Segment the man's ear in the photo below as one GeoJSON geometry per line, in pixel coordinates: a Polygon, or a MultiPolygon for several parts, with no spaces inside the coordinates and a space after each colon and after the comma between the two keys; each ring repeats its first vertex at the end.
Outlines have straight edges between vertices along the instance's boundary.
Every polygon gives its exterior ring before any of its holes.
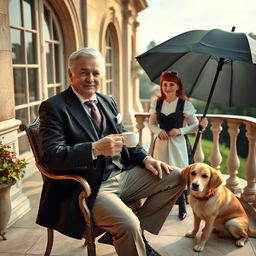
{"type": "Polygon", "coordinates": [[[190,167],[192,165],[190,165],[185,168],[181,170],[181,177],[183,183],[184,181],[184,184],[187,184],[189,179],[190,167]]]}
{"type": "Polygon", "coordinates": [[[68,71],[68,76],[71,83],[72,81],[72,72],[70,68],[70,66],[67,71],[68,71]]]}
{"type": "Polygon", "coordinates": [[[223,181],[221,176],[220,176],[218,171],[216,169],[212,168],[211,176],[210,178],[209,185],[210,189],[215,189],[221,185],[223,181]]]}

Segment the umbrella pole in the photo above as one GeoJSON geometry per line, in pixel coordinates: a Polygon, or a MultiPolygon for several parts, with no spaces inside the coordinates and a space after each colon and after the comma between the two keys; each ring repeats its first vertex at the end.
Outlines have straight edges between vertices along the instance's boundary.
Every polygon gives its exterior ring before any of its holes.
{"type": "MultiPolygon", "coordinates": [[[[224,58],[220,58],[215,75],[211,89],[208,97],[207,101],[202,118],[204,118],[205,117],[209,107],[213,94],[216,84],[219,74],[222,69],[224,62],[224,58]]],[[[195,152],[201,136],[203,131],[203,127],[200,125],[199,125],[197,134],[194,145],[192,151],[191,156],[193,160],[195,153],[195,152]]]]}

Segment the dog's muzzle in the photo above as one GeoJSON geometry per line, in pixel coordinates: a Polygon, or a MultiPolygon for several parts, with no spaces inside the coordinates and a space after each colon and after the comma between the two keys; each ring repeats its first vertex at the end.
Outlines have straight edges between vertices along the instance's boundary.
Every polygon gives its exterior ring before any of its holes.
{"type": "Polygon", "coordinates": [[[199,191],[199,184],[197,183],[192,183],[192,190],[197,191],[199,191]]]}

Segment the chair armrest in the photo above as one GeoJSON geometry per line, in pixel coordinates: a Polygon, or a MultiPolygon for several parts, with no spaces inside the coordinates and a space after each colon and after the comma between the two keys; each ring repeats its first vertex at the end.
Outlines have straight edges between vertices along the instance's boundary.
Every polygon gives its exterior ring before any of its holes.
{"type": "Polygon", "coordinates": [[[92,222],[92,218],[91,213],[86,203],[85,199],[89,197],[91,194],[91,190],[90,186],[87,181],[83,178],[77,175],[73,175],[69,174],[61,175],[51,173],[45,170],[41,164],[37,162],[36,161],[36,165],[40,172],[45,176],[52,179],[61,180],[66,180],[66,179],[70,180],[74,180],[80,183],[83,188],[83,190],[79,195],[78,200],[80,209],[84,217],[85,221],[87,224],[91,224],[92,222]]]}
{"type": "Polygon", "coordinates": [[[36,162],[36,165],[40,172],[45,176],[52,179],[61,180],[69,179],[70,180],[74,180],[80,183],[83,188],[84,192],[84,198],[86,198],[90,196],[91,194],[91,190],[90,186],[87,181],[83,178],[77,175],[68,174],[62,175],[54,174],[47,171],[44,168],[40,163],[36,162]]]}

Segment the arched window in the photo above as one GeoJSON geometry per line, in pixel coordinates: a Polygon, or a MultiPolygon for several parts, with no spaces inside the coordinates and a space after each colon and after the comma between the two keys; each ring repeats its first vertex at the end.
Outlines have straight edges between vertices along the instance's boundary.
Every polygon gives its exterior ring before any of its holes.
{"type": "MultiPolygon", "coordinates": [[[[38,109],[42,100],[58,93],[64,86],[64,75],[63,77],[64,66],[63,61],[60,59],[63,54],[63,43],[61,31],[57,19],[54,15],[54,11],[42,0],[10,0],[9,5],[9,16],[11,36],[12,52],[12,62],[15,100],[15,118],[20,120],[24,123],[32,123],[38,115],[38,109]]],[[[24,133],[19,133],[19,144],[20,154],[29,150],[29,146],[26,137],[24,133]]]]}
{"type": "Polygon", "coordinates": [[[107,95],[114,97],[114,73],[113,75],[114,69],[114,56],[113,41],[111,36],[110,29],[108,28],[106,33],[105,42],[105,48],[106,50],[105,54],[105,58],[106,64],[105,62],[106,68],[106,72],[105,76],[106,80],[106,91],[107,95]]]}
{"type": "Polygon", "coordinates": [[[43,25],[45,52],[46,74],[47,96],[49,97],[58,94],[63,88],[63,66],[60,64],[64,62],[61,58],[64,55],[60,53],[64,50],[62,50],[62,39],[60,29],[56,18],[53,12],[50,8],[45,5],[44,8],[44,20],[43,25]]]}

